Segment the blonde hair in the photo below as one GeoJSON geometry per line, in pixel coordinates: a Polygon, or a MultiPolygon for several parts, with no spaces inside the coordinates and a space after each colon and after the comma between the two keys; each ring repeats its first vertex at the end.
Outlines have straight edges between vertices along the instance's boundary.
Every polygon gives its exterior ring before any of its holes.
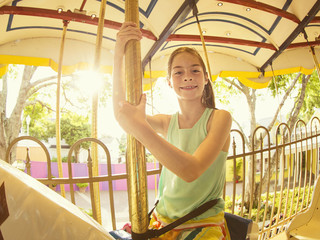
{"type": "MultiPolygon", "coordinates": [[[[172,52],[172,53],[169,58],[168,63],[168,67],[167,71],[168,75],[168,79],[170,79],[171,74],[172,64],[174,59],[178,54],[186,52],[194,56],[199,60],[200,64],[203,69],[205,76],[203,77],[206,77],[207,73],[205,64],[202,58],[199,53],[195,49],[187,47],[181,47],[172,52]]],[[[201,100],[203,105],[208,108],[215,108],[215,99],[211,81],[210,82],[210,78],[205,86],[201,100]]]]}

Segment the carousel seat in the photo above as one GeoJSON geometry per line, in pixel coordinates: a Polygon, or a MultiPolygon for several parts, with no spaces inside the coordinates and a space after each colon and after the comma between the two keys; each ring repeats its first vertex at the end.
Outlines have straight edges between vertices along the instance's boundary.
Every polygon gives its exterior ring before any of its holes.
{"type": "Polygon", "coordinates": [[[318,177],[315,186],[313,194],[311,203],[308,209],[304,212],[299,214],[295,217],[292,220],[288,227],[287,232],[289,237],[293,237],[297,239],[320,239],[320,230],[319,232],[320,221],[320,177],[318,177]]]}
{"type": "Polygon", "coordinates": [[[30,176],[5,162],[0,159],[0,239],[9,240],[16,240],[20,239],[29,240],[37,240],[44,239],[48,240],[67,239],[87,240],[91,239],[108,240],[114,239],[103,227],[89,216],[81,211],[78,207],[51,189],[30,176]]]}
{"type": "Polygon", "coordinates": [[[320,223],[320,177],[318,177],[315,186],[310,206],[305,212],[301,213],[294,217],[288,226],[287,230],[274,237],[273,240],[282,240],[288,239],[292,240],[297,239],[320,240],[320,233],[319,229],[320,223]]]}
{"type": "Polygon", "coordinates": [[[250,219],[246,219],[236,215],[228,213],[225,213],[225,218],[227,222],[228,229],[230,234],[231,240],[238,240],[242,239],[245,240],[253,240],[258,239],[259,229],[257,224],[251,220],[250,219]]]}

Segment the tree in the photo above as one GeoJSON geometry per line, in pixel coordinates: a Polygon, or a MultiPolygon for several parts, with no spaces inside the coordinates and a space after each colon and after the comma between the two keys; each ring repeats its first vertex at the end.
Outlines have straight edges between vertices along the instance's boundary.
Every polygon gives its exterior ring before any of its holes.
{"type": "MultiPolygon", "coordinates": [[[[13,140],[18,137],[22,122],[26,127],[25,118],[29,114],[31,118],[31,131],[32,135],[45,140],[49,137],[46,131],[43,131],[48,123],[51,114],[54,110],[51,106],[50,101],[55,98],[55,94],[57,78],[57,74],[53,73],[50,77],[38,77],[36,73],[38,67],[34,66],[20,66],[20,70],[16,65],[9,65],[9,70],[4,76],[0,77],[2,89],[0,89],[0,159],[4,159],[8,147],[13,140]],[[11,114],[9,115],[7,107],[9,90],[7,82],[17,78],[19,71],[22,71],[22,78],[20,83],[18,95],[11,114]],[[23,111],[24,113],[22,120],[21,118],[23,111]]],[[[77,82],[79,75],[75,74],[62,77],[62,87],[63,105],[61,109],[61,113],[72,111],[82,112],[87,114],[90,113],[90,97],[86,92],[87,89],[80,91],[77,82]]],[[[100,104],[106,104],[111,94],[110,90],[111,86],[108,76],[103,77],[103,86],[100,90],[104,93],[100,95],[100,104]]],[[[12,153],[15,152],[13,148],[12,153]]]]}
{"type": "MultiPolygon", "coordinates": [[[[68,113],[62,115],[61,122],[61,135],[62,139],[64,139],[69,146],[71,146],[77,141],[83,138],[90,137],[91,135],[91,124],[89,124],[89,118],[88,116],[86,117],[79,115],[75,113],[68,112],[68,113]]],[[[77,146],[74,151],[75,151],[75,162],[79,162],[78,159],[79,154],[81,148],[85,149],[89,149],[90,145],[90,142],[85,142],[77,146]]]]}
{"type": "Polygon", "coordinates": [[[49,141],[47,140],[55,135],[55,128],[50,119],[52,119],[51,115],[54,111],[48,103],[46,104],[41,103],[43,102],[35,101],[35,99],[39,97],[37,96],[40,94],[36,93],[28,100],[31,102],[36,102],[33,104],[29,104],[24,108],[23,113],[23,128],[26,129],[27,127],[27,123],[26,119],[28,115],[30,117],[29,130],[29,135],[41,140],[49,141]]]}
{"type": "Polygon", "coordinates": [[[0,131],[0,159],[5,159],[6,150],[10,144],[14,139],[18,137],[21,126],[21,115],[24,108],[29,104],[27,100],[34,94],[41,89],[51,85],[55,84],[56,76],[49,77],[33,81],[32,82],[32,78],[37,68],[38,67],[32,66],[24,66],[21,82],[19,89],[17,100],[13,108],[12,112],[9,117],[7,108],[8,90],[8,82],[11,78],[15,78],[17,75],[17,71],[14,66],[10,65],[8,73],[1,77],[2,84],[2,88],[0,92],[0,110],[1,114],[0,131]]]}
{"type": "MultiPolygon", "coordinates": [[[[284,104],[290,95],[294,98],[295,103],[287,119],[287,123],[291,131],[298,118],[303,116],[307,117],[312,115],[316,106],[319,107],[319,99],[316,93],[320,91],[319,80],[315,74],[306,76],[300,73],[287,75],[277,77],[277,86],[274,82],[270,83],[269,88],[272,92],[274,97],[278,94],[282,99],[275,113],[271,122],[267,128],[269,132],[274,125],[284,104]],[[306,94],[308,95],[308,99],[306,101],[306,94]],[[309,98],[309,95],[314,96],[309,98]],[[310,77],[312,81],[309,81],[310,77]]],[[[226,88],[234,94],[243,94],[245,97],[248,105],[250,116],[250,133],[248,136],[244,136],[246,145],[249,150],[257,149],[259,145],[259,141],[257,138],[252,145],[253,132],[257,126],[256,113],[256,103],[259,96],[258,90],[250,88],[244,85],[237,79],[224,78],[224,81],[215,81],[215,89],[226,92],[226,88]]],[[[251,178],[246,183],[246,199],[249,203],[248,195],[252,185],[251,178]]],[[[248,158],[248,175],[251,175],[252,164],[252,160],[248,158]]],[[[257,196],[260,187],[258,183],[254,188],[254,195],[257,196]]],[[[268,167],[274,172],[275,157],[268,167]]],[[[243,128],[237,120],[233,118],[233,120],[243,133],[243,128]]],[[[261,183],[264,187],[267,181],[267,175],[265,175],[261,183]]],[[[223,98],[222,101],[226,101],[223,98]]]]}

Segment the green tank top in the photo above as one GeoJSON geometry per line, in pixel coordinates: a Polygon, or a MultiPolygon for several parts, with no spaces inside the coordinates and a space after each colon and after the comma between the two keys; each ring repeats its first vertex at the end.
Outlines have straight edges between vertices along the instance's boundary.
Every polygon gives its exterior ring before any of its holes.
{"type": "MultiPolygon", "coordinates": [[[[162,215],[174,219],[179,218],[185,215],[209,200],[219,199],[218,203],[212,208],[194,219],[197,220],[213,216],[224,210],[224,200],[220,197],[222,197],[226,171],[225,169],[227,154],[229,153],[221,151],[218,157],[208,169],[197,179],[193,182],[189,183],[180,178],[165,167],[162,168],[162,170],[159,182],[159,189],[158,198],[159,202],[156,208],[157,212],[162,215]]],[[[179,129],[178,118],[178,113],[172,115],[168,128],[167,139],[170,143],[183,151],[193,154],[198,147],[205,138],[207,134],[207,124],[213,109],[206,108],[203,114],[196,124],[190,129],[179,129]]]]}

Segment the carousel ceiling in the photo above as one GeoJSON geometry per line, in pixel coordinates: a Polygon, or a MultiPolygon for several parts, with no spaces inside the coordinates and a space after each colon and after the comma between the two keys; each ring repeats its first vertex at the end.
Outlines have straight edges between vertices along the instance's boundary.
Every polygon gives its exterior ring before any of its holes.
{"type": "MultiPolygon", "coordinates": [[[[153,79],[165,75],[167,57],[174,49],[181,46],[191,46],[203,52],[197,20],[199,21],[206,45],[210,68],[214,80],[217,76],[228,77],[238,77],[244,84],[256,88],[266,87],[272,74],[279,74],[302,71],[307,74],[313,71],[315,64],[311,49],[314,49],[315,56],[319,55],[320,16],[318,12],[320,8],[320,0],[200,0],[139,0],[140,24],[144,37],[141,42],[141,49],[142,65],[145,71],[145,77],[149,76],[151,65],[153,79]]],[[[66,1],[58,0],[0,0],[0,64],[6,65],[10,63],[49,66],[56,70],[58,62],[63,26],[67,26],[63,65],[64,73],[91,67],[94,61],[97,29],[101,1],[95,0],[70,0],[66,1]]],[[[106,7],[101,54],[101,69],[106,72],[112,72],[113,51],[116,33],[124,20],[125,12],[125,2],[121,0],[109,0],[106,7]]]]}

